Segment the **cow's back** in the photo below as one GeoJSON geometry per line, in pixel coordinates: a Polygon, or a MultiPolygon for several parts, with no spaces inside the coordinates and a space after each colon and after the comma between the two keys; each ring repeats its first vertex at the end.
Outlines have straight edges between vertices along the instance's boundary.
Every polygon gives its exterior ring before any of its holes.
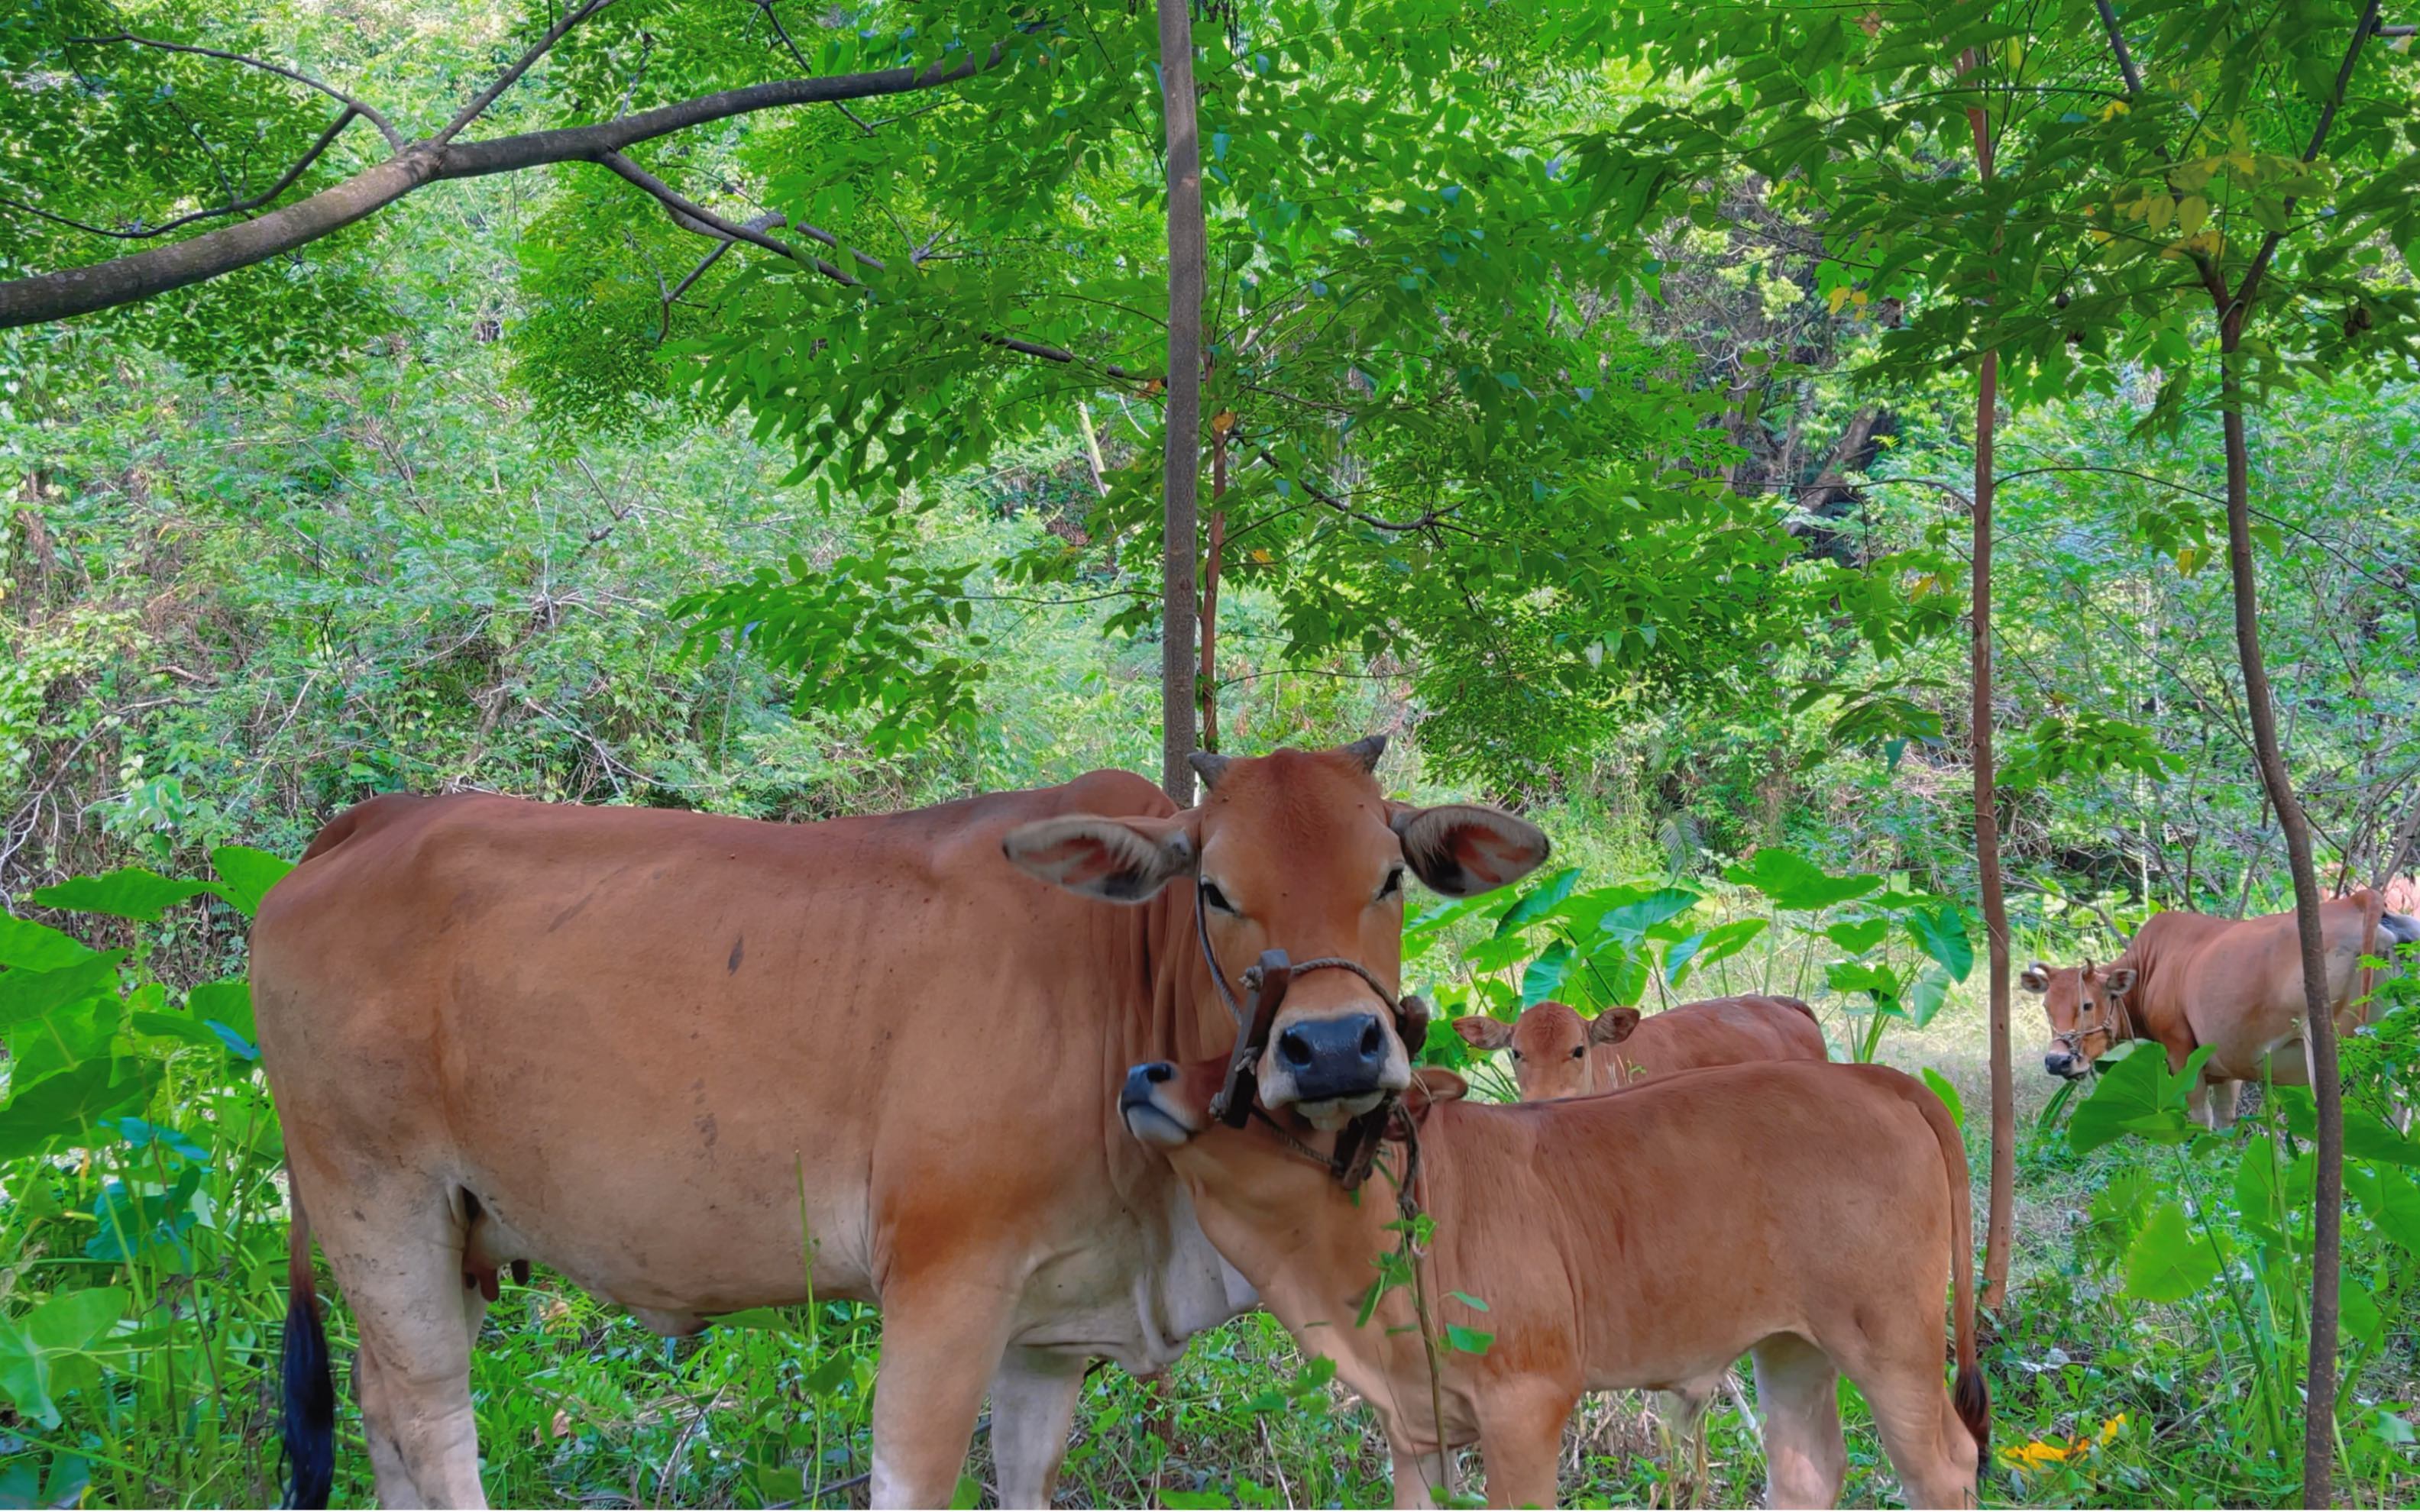
{"type": "Polygon", "coordinates": [[[1699,1001],[1644,1017],[1624,1041],[1594,1050],[1606,1068],[1636,1068],[1616,1080],[1638,1073],[1660,1075],[1704,1068],[1769,1060],[1827,1060],[1828,1048],[1810,1007],[1796,998],[1761,995],[1745,995],[1699,1001]]]}
{"type": "Polygon", "coordinates": [[[1103,907],[1028,877],[1001,860],[1000,839],[1018,824],[1062,812],[1169,812],[1158,791],[1131,774],[1096,774],[1060,788],[999,795],[908,813],[792,826],[678,811],[539,804],[491,795],[376,799],[334,822],[264,903],[254,934],[253,979],[262,1049],[303,1181],[349,1186],[412,1180],[473,1193],[514,1244],[616,1301],[677,1315],[803,1294],[802,1222],[823,1293],[874,1296],[892,1259],[880,1240],[935,1208],[971,1223],[1047,1228],[1057,1191],[1097,1191],[1104,1021],[1149,989],[1136,912],[1103,907]],[[982,1159],[1010,1119],[1021,1127],[1016,1163],[982,1159]]]}

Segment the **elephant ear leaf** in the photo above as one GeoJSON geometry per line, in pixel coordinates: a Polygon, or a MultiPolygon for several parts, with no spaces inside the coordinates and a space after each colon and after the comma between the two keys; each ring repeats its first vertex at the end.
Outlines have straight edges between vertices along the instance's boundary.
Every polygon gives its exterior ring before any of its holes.
{"type": "Polygon", "coordinates": [[[294,869],[294,864],[265,851],[244,845],[228,845],[216,848],[210,854],[211,867],[221,881],[212,890],[248,918],[256,916],[262,899],[274,885],[294,869]]]}
{"type": "Polygon", "coordinates": [[[20,1415],[49,1428],[57,1428],[61,1420],[54,1396],[98,1379],[88,1354],[92,1345],[118,1322],[127,1309],[128,1294],[122,1288],[87,1288],[54,1296],[17,1319],[0,1322],[0,1394],[11,1402],[20,1415]]]}
{"type": "Polygon", "coordinates": [[[137,1109],[148,1100],[163,1071],[159,1061],[122,1061],[97,1057],[55,1072],[14,1093],[0,1113],[0,1161],[14,1160],[39,1151],[58,1138],[89,1137],[90,1131],[103,1119],[137,1109]]]}
{"type": "Polygon", "coordinates": [[[78,876],[34,891],[32,899],[44,906],[145,922],[157,922],[169,906],[217,889],[208,883],[166,878],[145,868],[129,867],[97,876],[78,876]]]}

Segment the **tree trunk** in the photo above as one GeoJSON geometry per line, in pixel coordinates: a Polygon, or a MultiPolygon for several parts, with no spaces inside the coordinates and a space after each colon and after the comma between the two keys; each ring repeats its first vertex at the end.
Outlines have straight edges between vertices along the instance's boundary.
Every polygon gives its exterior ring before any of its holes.
{"type": "Polygon", "coordinates": [[[1165,421],[1163,680],[1163,787],[1180,806],[1192,803],[1195,778],[1187,758],[1196,749],[1196,593],[1202,333],[1204,287],[1204,236],[1189,0],[1156,0],[1167,147],[1170,320],[1165,421]]]}
{"type": "Polygon", "coordinates": [[[1202,723],[1201,735],[1202,748],[1215,752],[1219,749],[1216,643],[1223,553],[1225,518],[1222,504],[1227,474],[1227,435],[1219,423],[1229,417],[1222,415],[1213,419],[1212,454],[1212,508],[1208,530],[1208,553],[1203,566],[1201,614],[1201,662],[1199,694],[1202,723]]]}
{"type": "MultiPolygon", "coordinates": [[[[1991,349],[1980,358],[1976,415],[1972,522],[1972,676],[1970,721],[1977,856],[1988,956],[1991,1160],[1981,1304],[1997,1309],[2006,1300],[2012,1235],[2014,1128],[2009,940],[1997,828],[1993,734],[1992,609],[1997,353],[1991,349]]],[[[1989,180],[1994,173],[1993,148],[1984,110],[1968,110],[1981,178],[1989,180]]],[[[1962,74],[1980,61],[1971,50],[1962,62],[1962,74]]]]}
{"type": "Polygon", "coordinates": [[[2306,1036],[2317,1111],[2313,1263],[2304,1467],[2304,1506],[2331,1506],[2338,1325],[2343,1132],[2335,1028],[2327,992],[2318,885],[2308,827],[2284,763],[2259,639],[2257,585],[2249,525],[2248,453],[2237,362],[2242,309],[2240,301],[2221,318],[2222,416],[2226,474],[2226,488],[2236,635],[2259,772],[2288,848],[2304,974],[2306,1036]]]}

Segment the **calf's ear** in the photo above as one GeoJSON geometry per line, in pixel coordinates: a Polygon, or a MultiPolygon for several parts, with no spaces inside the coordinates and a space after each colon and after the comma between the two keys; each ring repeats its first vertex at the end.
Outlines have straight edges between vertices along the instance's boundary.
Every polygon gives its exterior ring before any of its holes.
{"type": "Polygon", "coordinates": [[[1545,835],[1534,825],[1498,810],[1475,805],[1448,805],[1427,808],[1389,802],[1388,818],[1401,843],[1406,862],[1426,886],[1447,897],[1466,897],[1502,887],[1528,874],[1547,859],[1552,848],[1545,835]]]}
{"type": "Polygon", "coordinates": [[[1468,1089],[1467,1082],[1457,1073],[1442,1068],[1421,1067],[1414,1070],[1414,1079],[1429,1103],[1437,1103],[1458,1101],[1466,1096],[1468,1089]]]}
{"type": "Polygon", "coordinates": [[[1475,1048],[1490,1051],[1507,1049],[1512,1042],[1512,1026],[1491,1018],[1477,1016],[1456,1018],[1451,1026],[1461,1038],[1475,1048]]]}
{"type": "Polygon", "coordinates": [[[1112,902],[1136,903],[1152,897],[1171,881],[1192,872],[1195,856],[1187,812],[1161,818],[1110,818],[1077,814],[1035,822],[1012,830],[1002,841],[1003,853],[1012,863],[1035,877],[1078,893],[1112,902]]]}
{"type": "Polygon", "coordinates": [[[2050,969],[2045,963],[2036,962],[2027,966],[2019,977],[2019,984],[2024,990],[2038,994],[2046,993],[2050,977],[2050,969]]]}
{"type": "Polygon", "coordinates": [[[2105,991],[2112,995],[2123,995],[2133,989],[2138,980],[2135,968],[2112,968],[2102,979],[2105,991]]]}
{"type": "Polygon", "coordinates": [[[1637,1009],[1630,1007],[1608,1007],[1589,1024],[1588,1039],[1591,1044],[1605,1045],[1617,1043],[1628,1038],[1640,1023],[1641,1015],[1637,1009]]]}

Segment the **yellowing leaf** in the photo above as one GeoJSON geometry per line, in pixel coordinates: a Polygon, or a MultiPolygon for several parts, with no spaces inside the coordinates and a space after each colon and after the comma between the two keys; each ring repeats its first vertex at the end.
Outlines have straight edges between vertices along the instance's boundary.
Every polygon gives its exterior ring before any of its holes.
{"type": "Polygon", "coordinates": [[[2132,108],[2124,99],[2112,99],[2103,108],[2100,115],[2100,120],[2104,123],[2121,115],[2128,114],[2132,108]]]}
{"type": "Polygon", "coordinates": [[[1850,285],[1842,285],[1832,289],[1827,296],[1827,302],[1830,313],[1837,315],[1847,301],[1852,292],[1850,285]]]}
{"type": "Polygon", "coordinates": [[[2175,219],[2178,204],[2173,196],[2163,193],[2149,197],[2145,203],[2149,227],[2155,233],[2164,233],[2175,219]]]}
{"type": "Polygon", "coordinates": [[[1211,423],[1211,429],[1215,435],[1223,437],[1235,428],[1237,421],[1236,413],[1231,409],[1222,409],[1214,416],[1211,423]]]}
{"type": "Polygon", "coordinates": [[[2211,207],[2204,197],[2195,194],[2186,196],[2177,205],[2178,225],[2185,237],[2191,238],[2197,236],[2209,220],[2211,207]]]}

